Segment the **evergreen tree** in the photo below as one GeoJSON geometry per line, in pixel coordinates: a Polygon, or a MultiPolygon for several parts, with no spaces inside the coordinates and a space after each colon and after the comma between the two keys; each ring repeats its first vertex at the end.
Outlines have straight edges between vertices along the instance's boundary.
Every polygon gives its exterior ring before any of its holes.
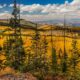
{"type": "Polygon", "coordinates": [[[10,27],[12,28],[14,32],[13,31],[12,35],[8,36],[7,39],[7,40],[4,44],[4,48],[6,55],[5,53],[7,61],[7,65],[15,69],[16,70],[18,70],[22,72],[25,70],[23,70],[25,57],[25,53],[24,49],[23,44],[21,33],[20,19],[20,9],[18,9],[17,5],[16,0],[14,0],[14,3],[12,15],[13,16],[10,20],[10,24],[11,26],[10,27]]]}
{"type": "Polygon", "coordinates": [[[77,41],[76,40],[72,40],[72,48],[71,53],[72,51],[71,61],[74,71],[75,71],[77,65],[80,61],[79,59],[80,57],[79,50],[77,46],[77,41]]]}
{"type": "Polygon", "coordinates": [[[57,73],[57,67],[58,69],[57,60],[57,55],[54,42],[53,41],[53,26],[51,26],[51,46],[52,50],[51,48],[52,60],[52,70],[54,74],[57,73]]]}
{"type": "Polygon", "coordinates": [[[59,55],[58,55],[60,62],[60,69],[62,73],[66,73],[68,69],[68,57],[66,52],[65,50],[64,55],[61,49],[59,51],[59,55]]]}
{"type": "Polygon", "coordinates": [[[70,60],[69,63],[70,61],[69,66],[69,71],[70,75],[68,76],[70,76],[72,80],[80,80],[80,76],[79,78],[80,74],[80,71],[79,73],[80,69],[79,70],[78,65],[80,61],[80,50],[78,48],[78,44],[76,39],[73,39],[72,42],[72,49],[70,50],[71,54],[70,60]]]}
{"type": "Polygon", "coordinates": [[[63,53],[61,48],[60,47],[58,54],[58,58],[59,62],[58,67],[59,71],[62,72],[62,59],[63,53]]]}
{"type": "Polygon", "coordinates": [[[55,74],[57,71],[57,66],[58,68],[57,63],[57,57],[55,48],[52,48],[52,69],[55,74]]]}
{"type": "Polygon", "coordinates": [[[48,44],[46,40],[46,37],[44,36],[42,37],[39,33],[37,29],[36,28],[35,34],[32,38],[31,52],[33,55],[33,61],[32,61],[34,66],[33,69],[36,73],[37,71],[39,75],[38,76],[39,78],[43,78],[43,77],[46,73],[48,70],[47,57],[46,59],[47,49],[47,44],[48,44]]]}
{"type": "Polygon", "coordinates": [[[68,56],[67,55],[66,51],[65,51],[62,58],[62,72],[65,73],[66,73],[68,68],[67,63],[68,56]]]}
{"type": "Polygon", "coordinates": [[[14,40],[16,39],[11,37],[13,36],[9,37],[11,36],[7,37],[7,39],[3,45],[3,48],[5,52],[5,54],[7,61],[6,60],[6,65],[11,67],[15,69],[15,70],[24,71],[22,69],[24,65],[25,55],[24,48],[21,46],[23,45],[21,40],[20,39],[14,40]]]}

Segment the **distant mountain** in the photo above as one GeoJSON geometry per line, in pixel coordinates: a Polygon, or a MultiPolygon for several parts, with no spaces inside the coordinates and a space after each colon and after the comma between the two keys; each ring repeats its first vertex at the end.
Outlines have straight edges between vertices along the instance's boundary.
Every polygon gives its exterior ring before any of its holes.
{"type": "Polygon", "coordinates": [[[80,27],[80,23],[72,23],[73,27],[74,26],[80,27]]]}
{"type": "MultiPolygon", "coordinates": [[[[49,24],[60,25],[64,25],[64,20],[48,20],[44,21],[37,21],[37,23],[44,24],[49,24]]],[[[74,21],[66,20],[65,24],[71,26],[80,26],[80,23],[76,21],[74,21]]]]}
{"type": "MultiPolygon", "coordinates": [[[[27,21],[23,19],[21,19],[20,22],[21,27],[24,28],[31,29],[35,29],[37,25],[38,26],[41,26],[38,24],[33,22],[27,21]]],[[[3,26],[10,26],[10,22],[9,24],[10,21],[6,19],[1,19],[0,21],[0,25],[3,26]]]]}
{"type": "Polygon", "coordinates": [[[48,20],[44,21],[36,21],[37,23],[46,24],[52,24],[63,23],[63,21],[61,20],[48,20]]]}
{"type": "MultiPolygon", "coordinates": [[[[36,25],[38,27],[37,30],[42,31],[51,30],[51,27],[53,27],[53,30],[64,30],[64,26],[63,22],[58,20],[58,22],[56,23],[57,20],[55,21],[56,20],[52,21],[54,20],[47,21],[33,22],[27,21],[23,19],[21,19],[20,22],[20,26],[18,26],[24,29],[25,29],[29,30],[27,29],[36,30],[36,25]],[[40,23],[42,24],[39,24],[40,23]]],[[[70,24],[71,23],[66,23],[65,29],[68,31],[80,32],[80,27],[78,27],[80,24],[76,23],[78,24],[74,23],[70,24]],[[76,27],[75,28],[75,26],[76,26],[76,27]]],[[[0,25],[2,26],[6,26],[10,27],[9,21],[5,19],[6,20],[0,20],[0,25]]],[[[12,23],[12,25],[13,25],[13,24],[12,23]]]]}

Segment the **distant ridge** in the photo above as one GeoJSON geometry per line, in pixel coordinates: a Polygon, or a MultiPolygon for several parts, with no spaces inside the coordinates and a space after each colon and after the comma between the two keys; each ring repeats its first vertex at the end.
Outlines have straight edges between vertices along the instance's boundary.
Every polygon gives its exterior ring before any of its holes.
{"type": "MultiPolygon", "coordinates": [[[[30,21],[27,21],[23,19],[21,19],[20,22],[22,28],[35,29],[37,24],[37,26],[39,26],[41,25],[30,21]]],[[[9,21],[8,19],[0,19],[0,26],[10,26],[9,21]]]]}
{"type": "MultiPolygon", "coordinates": [[[[44,24],[52,24],[53,25],[64,24],[64,21],[62,20],[47,20],[49,21],[45,20],[47,21],[36,21],[37,23],[44,24]]],[[[66,25],[72,26],[76,26],[80,27],[80,22],[74,21],[70,22],[72,21],[66,21],[66,25]]]]}
{"type": "MultiPolygon", "coordinates": [[[[66,32],[67,31],[80,32],[80,27],[76,26],[75,28],[75,25],[71,24],[73,25],[67,25],[67,23],[64,29],[64,26],[63,24],[53,24],[43,23],[43,24],[36,22],[27,21],[23,19],[20,20],[21,26],[20,27],[24,29],[27,29],[36,30],[36,26],[37,26],[37,30],[42,31],[51,30],[51,27],[53,27],[53,30],[64,30],[65,28],[66,32]]],[[[10,28],[9,20],[5,19],[0,19],[0,26],[9,26],[10,28]]]]}

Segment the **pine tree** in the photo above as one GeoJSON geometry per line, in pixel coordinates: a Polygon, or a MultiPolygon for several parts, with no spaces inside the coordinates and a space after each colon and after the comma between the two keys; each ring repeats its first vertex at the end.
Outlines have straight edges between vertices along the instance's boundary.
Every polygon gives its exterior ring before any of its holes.
{"type": "Polygon", "coordinates": [[[67,72],[67,67],[68,69],[67,64],[67,57],[68,59],[67,54],[65,51],[63,57],[62,62],[62,72],[65,73],[67,72]]]}
{"type": "Polygon", "coordinates": [[[57,73],[57,57],[55,48],[52,48],[52,69],[54,73],[57,73]]]}
{"type": "Polygon", "coordinates": [[[62,72],[62,57],[63,53],[61,48],[60,47],[58,54],[58,58],[59,62],[58,67],[59,71],[62,72]]]}
{"type": "Polygon", "coordinates": [[[77,41],[73,39],[72,42],[72,48],[71,53],[72,51],[71,62],[74,70],[75,72],[76,67],[80,60],[79,61],[80,56],[78,47],[77,46],[77,41]]]}
{"type": "Polygon", "coordinates": [[[39,74],[35,76],[38,76],[39,78],[43,78],[43,77],[46,73],[48,71],[48,67],[47,64],[48,66],[47,61],[47,57],[46,59],[47,55],[46,57],[47,51],[47,44],[48,44],[46,40],[46,38],[44,35],[43,37],[40,35],[38,30],[37,29],[38,24],[37,26],[36,24],[36,28],[35,35],[32,36],[32,43],[31,48],[31,52],[33,55],[33,59],[32,60],[34,68],[33,66],[34,73],[35,72],[37,72],[39,74]]]}
{"type": "Polygon", "coordinates": [[[69,59],[70,64],[69,62],[69,70],[70,68],[69,72],[71,73],[71,76],[70,76],[72,80],[79,80],[80,79],[79,75],[80,76],[79,72],[80,74],[79,70],[80,70],[78,67],[78,65],[80,61],[80,50],[78,48],[78,43],[76,39],[73,39],[72,42],[72,49],[70,50],[71,54],[70,61],[69,59]]]}
{"type": "Polygon", "coordinates": [[[65,51],[63,55],[63,53],[61,49],[60,48],[58,57],[60,61],[59,65],[60,63],[60,69],[62,73],[66,73],[68,69],[68,57],[66,51],[65,51]]]}
{"type": "Polygon", "coordinates": [[[52,43],[54,43],[53,40],[53,26],[51,26],[51,52],[52,56],[51,54],[52,60],[52,70],[55,75],[57,72],[57,67],[58,69],[57,62],[57,55],[55,47],[55,44],[52,43]]]}
{"type": "Polygon", "coordinates": [[[23,42],[21,34],[20,18],[20,9],[17,8],[16,0],[14,0],[13,12],[12,13],[13,18],[10,19],[10,25],[12,26],[10,26],[13,30],[14,31],[11,35],[7,36],[7,40],[4,44],[4,48],[7,61],[7,65],[15,69],[16,70],[23,72],[24,71],[23,68],[24,70],[23,66],[24,67],[25,53],[23,45],[23,42]]]}

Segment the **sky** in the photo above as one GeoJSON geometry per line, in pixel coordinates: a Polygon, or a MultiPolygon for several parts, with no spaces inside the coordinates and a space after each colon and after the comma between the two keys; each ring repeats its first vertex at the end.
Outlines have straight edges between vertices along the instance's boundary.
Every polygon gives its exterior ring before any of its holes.
{"type": "MultiPolygon", "coordinates": [[[[49,21],[54,20],[52,21],[56,20],[60,20],[60,21],[64,19],[64,15],[66,15],[67,22],[68,21],[73,21],[77,20],[78,23],[80,19],[80,0],[22,0],[17,0],[19,4],[19,1],[20,1],[21,11],[21,18],[25,19],[29,21],[49,21]]],[[[13,4],[13,0],[0,0],[0,19],[9,18],[11,17],[11,15],[13,4]]]]}
{"type": "MultiPolygon", "coordinates": [[[[65,2],[65,0],[17,0],[19,3],[19,1],[23,4],[28,4],[26,5],[35,4],[40,4],[44,5],[49,4],[61,4],[65,2]]],[[[14,1],[12,0],[0,0],[0,3],[4,4],[5,3],[10,4],[14,1]]],[[[68,0],[70,2],[73,0],[68,0]]]]}

